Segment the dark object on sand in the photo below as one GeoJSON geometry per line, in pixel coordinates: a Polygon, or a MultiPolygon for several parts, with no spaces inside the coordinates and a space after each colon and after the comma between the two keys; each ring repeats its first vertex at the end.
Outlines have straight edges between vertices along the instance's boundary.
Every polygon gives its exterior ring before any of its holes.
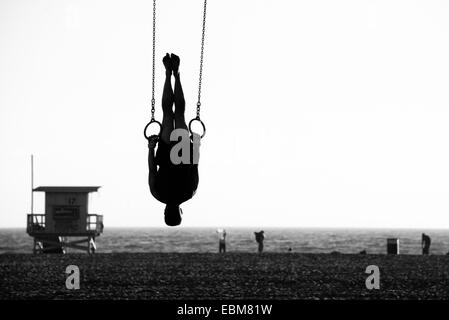
{"type": "Polygon", "coordinates": [[[48,237],[43,237],[38,239],[42,244],[42,253],[62,254],[66,253],[65,252],[63,248],[63,242],[62,242],[60,237],[56,236],[46,236],[48,237]]]}
{"type": "Polygon", "coordinates": [[[431,242],[431,238],[427,235],[423,233],[422,234],[422,254],[424,255],[428,255],[429,253],[431,242]]]}
{"type": "Polygon", "coordinates": [[[264,231],[262,230],[259,232],[254,232],[256,241],[258,244],[258,252],[261,253],[263,252],[263,247],[264,235],[264,231]]]}
{"type": "Polygon", "coordinates": [[[288,252],[291,253],[292,252],[292,248],[290,247],[289,246],[288,252]]]}
{"type": "Polygon", "coordinates": [[[367,253],[367,251],[365,250],[363,250],[359,252],[359,254],[364,255],[368,254],[367,253]]]}
{"type": "Polygon", "coordinates": [[[399,239],[395,238],[388,238],[387,241],[387,254],[391,254],[395,255],[399,254],[399,239]]]}
{"type": "Polygon", "coordinates": [[[224,229],[218,229],[217,231],[219,238],[219,253],[226,253],[226,230],[224,229]]]}

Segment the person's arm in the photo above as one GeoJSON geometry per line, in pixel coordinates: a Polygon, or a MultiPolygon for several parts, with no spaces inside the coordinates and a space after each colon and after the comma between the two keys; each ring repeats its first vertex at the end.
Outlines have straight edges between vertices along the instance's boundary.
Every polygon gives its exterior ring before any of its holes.
{"type": "Polygon", "coordinates": [[[193,154],[193,164],[198,164],[199,162],[200,150],[201,140],[201,136],[195,133],[192,133],[193,154]]]}
{"type": "Polygon", "coordinates": [[[152,195],[156,197],[155,193],[156,193],[155,185],[156,179],[157,167],[155,159],[155,148],[158,138],[157,136],[151,136],[149,140],[148,147],[149,148],[148,159],[149,175],[148,182],[152,195]]]}

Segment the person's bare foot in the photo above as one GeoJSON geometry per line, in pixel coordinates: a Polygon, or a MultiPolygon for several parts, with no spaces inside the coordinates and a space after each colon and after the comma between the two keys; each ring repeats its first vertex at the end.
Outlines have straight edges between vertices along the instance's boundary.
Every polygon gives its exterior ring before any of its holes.
{"type": "MultiPolygon", "coordinates": [[[[172,59],[169,54],[167,52],[162,61],[166,69],[166,73],[170,75],[173,70],[173,63],[172,59]]],[[[179,62],[178,65],[179,67],[179,62]]]]}
{"type": "Polygon", "coordinates": [[[175,55],[176,54],[171,53],[171,57],[172,65],[173,74],[176,76],[178,73],[180,63],[180,59],[179,56],[175,55]]]}

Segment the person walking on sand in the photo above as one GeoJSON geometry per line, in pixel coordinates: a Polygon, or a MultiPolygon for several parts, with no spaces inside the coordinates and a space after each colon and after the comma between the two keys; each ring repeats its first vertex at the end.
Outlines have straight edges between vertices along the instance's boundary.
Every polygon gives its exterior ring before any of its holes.
{"type": "Polygon", "coordinates": [[[263,252],[263,246],[264,248],[263,242],[265,237],[264,236],[264,231],[262,230],[259,232],[254,232],[256,241],[258,244],[258,252],[261,253],[263,252]]]}
{"type": "Polygon", "coordinates": [[[226,230],[224,229],[217,229],[217,231],[219,239],[219,253],[226,253],[226,230]]]}
{"type": "Polygon", "coordinates": [[[163,119],[160,137],[156,135],[150,136],[148,145],[149,149],[148,159],[149,173],[149,179],[148,181],[151,193],[159,201],[166,204],[164,213],[165,217],[165,223],[169,226],[176,226],[180,224],[182,211],[179,205],[193,197],[197,189],[199,181],[198,166],[200,139],[199,135],[193,133],[191,138],[190,147],[190,162],[177,164],[173,163],[170,154],[172,149],[179,141],[171,141],[170,136],[175,129],[183,129],[188,133],[188,128],[185,119],[185,102],[181,84],[179,71],[180,58],[172,53],[171,56],[167,53],[163,60],[164,65],[166,69],[166,77],[164,86],[162,99],[163,119]],[[172,88],[171,77],[172,73],[175,79],[174,92],[172,88]],[[157,152],[155,155],[155,148],[158,144],[157,152]],[[173,103],[176,106],[173,112],[173,103]]]}
{"type": "Polygon", "coordinates": [[[422,234],[422,254],[424,255],[428,255],[429,253],[431,242],[431,238],[427,235],[423,233],[422,234]]]}

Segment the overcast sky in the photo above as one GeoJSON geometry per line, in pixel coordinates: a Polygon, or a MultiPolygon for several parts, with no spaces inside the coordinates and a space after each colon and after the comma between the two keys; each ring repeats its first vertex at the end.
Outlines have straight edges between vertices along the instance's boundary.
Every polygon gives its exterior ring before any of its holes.
{"type": "MultiPolygon", "coordinates": [[[[183,205],[183,226],[402,227],[449,228],[449,1],[387,1],[209,0],[205,52],[202,117],[207,126],[207,135],[202,142],[199,188],[194,198],[183,205]]],[[[91,212],[104,214],[105,226],[164,226],[163,205],[152,197],[148,189],[147,144],[141,132],[149,118],[151,91],[151,53],[152,1],[80,0],[0,0],[0,227],[25,227],[26,215],[30,210],[30,154],[35,154],[35,185],[101,185],[100,192],[92,197],[91,212]]],[[[166,51],[181,56],[181,72],[189,119],[195,115],[203,0],[158,0],[156,85],[157,117],[163,116],[160,107],[164,70],[161,60],[166,51]]],[[[36,194],[35,212],[43,212],[43,194],[36,194]]]]}

